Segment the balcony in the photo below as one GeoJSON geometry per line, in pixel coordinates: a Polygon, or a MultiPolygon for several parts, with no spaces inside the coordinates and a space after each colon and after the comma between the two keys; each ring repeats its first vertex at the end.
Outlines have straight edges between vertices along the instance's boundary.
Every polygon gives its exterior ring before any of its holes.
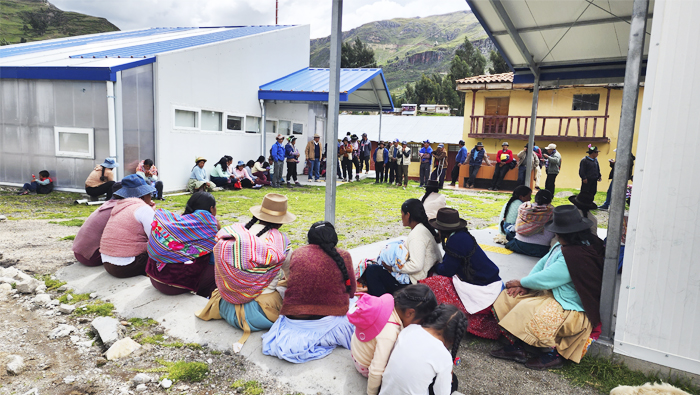
{"type": "MultiPolygon", "coordinates": [[[[609,115],[602,116],[537,116],[536,130],[535,134],[536,138],[543,137],[550,141],[574,141],[603,143],[609,141],[607,134],[607,123],[609,115]]],[[[490,115],[481,116],[472,115],[468,137],[477,138],[487,138],[521,140],[528,140],[530,131],[530,116],[490,115]]]]}

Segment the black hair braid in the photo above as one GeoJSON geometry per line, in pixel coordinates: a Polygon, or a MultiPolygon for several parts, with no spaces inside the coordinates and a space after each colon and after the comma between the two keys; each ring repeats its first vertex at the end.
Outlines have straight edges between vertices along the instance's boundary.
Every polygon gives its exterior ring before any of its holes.
{"type": "Polygon", "coordinates": [[[432,192],[427,190],[426,191],[424,195],[421,200],[421,203],[425,203],[425,202],[427,198],[432,192]]]}
{"type": "Polygon", "coordinates": [[[333,259],[341,272],[343,276],[343,283],[345,284],[347,293],[351,292],[350,277],[344,260],[340,255],[336,248],[338,240],[337,234],[334,227],[330,222],[324,221],[320,221],[313,224],[309,230],[308,235],[308,243],[311,245],[319,245],[325,253],[333,259]]]}
{"type": "Polygon", "coordinates": [[[443,240],[443,248],[446,255],[453,257],[460,260],[461,267],[463,276],[466,281],[471,283],[474,277],[475,271],[471,264],[471,259],[477,249],[477,242],[473,235],[465,228],[464,229],[466,232],[472,239],[473,247],[470,252],[466,255],[461,255],[450,249],[446,245],[443,240]]]}
{"type": "Polygon", "coordinates": [[[274,228],[274,226],[270,224],[266,224],[262,230],[256,235],[256,237],[260,237],[264,234],[270,230],[274,228]]]}
{"type": "Polygon", "coordinates": [[[506,205],[504,212],[504,217],[507,216],[509,209],[511,205],[514,201],[519,199],[520,197],[532,192],[532,191],[529,187],[522,185],[517,187],[513,191],[512,195],[506,205]]]}
{"type": "Polygon", "coordinates": [[[453,361],[457,358],[457,354],[461,344],[462,339],[466,330],[468,322],[466,318],[461,314],[460,314],[454,319],[458,319],[457,326],[455,331],[453,343],[451,353],[453,361]]]}
{"type": "Polygon", "coordinates": [[[340,270],[343,276],[343,283],[346,287],[346,293],[350,294],[351,288],[348,282],[349,276],[345,262],[336,249],[334,244],[328,243],[324,243],[319,245],[324,251],[328,255],[333,259],[340,270]]]}
{"type": "Polygon", "coordinates": [[[100,179],[100,181],[106,181],[106,178],[104,174],[106,169],[103,165],[102,167],[100,179]]]}
{"type": "Polygon", "coordinates": [[[245,228],[249,230],[258,220],[254,215],[248,223],[246,223],[245,228]]]}
{"type": "Polygon", "coordinates": [[[440,242],[440,238],[439,234],[435,228],[433,228],[432,224],[431,226],[426,216],[421,222],[430,232],[435,240],[435,242],[439,244],[440,242]]]}
{"type": "Polygon", "coordinates": [[[400,210],[404,213],[408,213],[411,221],[414,221],[423,224],[433,236],[436,242],[436,243],[440,243],[440,237],[438,233],[430,224],[427,217],[423,204],[420,200],[416,199],[407,199],[402,205],[400,210]]]}
{"type": "Polygon", "coordinates": [[[183,215],[191,214],[198,210],[204,210],[209,211],[211,207],[215,207],[216,203],[215,199],[213,195],[207,192],[200,191],[193,194],[188,200],[186,204],[185,209],[183,215]]]}

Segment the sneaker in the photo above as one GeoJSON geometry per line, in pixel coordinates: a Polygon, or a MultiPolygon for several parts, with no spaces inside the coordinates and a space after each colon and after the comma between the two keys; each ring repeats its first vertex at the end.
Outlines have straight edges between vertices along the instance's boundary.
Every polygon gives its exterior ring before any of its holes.
{"type": "Polygon", "coordinates": [[[491,356],[496,358],[508,360],[513,360],[519,363],[523,363],[528,362],[527,354],[522,347],[514,345],[509,345],[497,350],[492,350],[490,353],[491,356]]]}
{"type": "Polygon", "coordinates": [[[452,187],[455,187],[456,185],[456,183],[450,183],[451,188],[452,187]]]}
{"type": "Polygon", "coordinates": [[[166,198],[161,196],[162,197],[158,197],[157,200],[164,201],[166,201],[166,198]]]}
{"type": "Polygon", "coordinates": [[[561,368],[564,364],[564,360],[556,351],[544,353],[537,357],[529,359],[525,363],[525,367],[535,370],[539,370],[554,369],[561,368]]]}
{"type": "Polygon", "coordinates": [[[598,210],[607,211],[609,210],[609,206],[606,206],[602,205],[598,207],[598,210]]]}
{"type": "Polygon", "coordinates": [[[302,186],[299,182],[295,182],[294,185],[297,186],[302,186]]]}
{"type": "Polygon", "coordinates": [[[356,175],[355,178],[356,181],[359,181],[359,175],[356,175]]]}
{"type": "Polygon", "coordinates": [[[287,182],[286,185],[288,188],[292,187],[291,183],[289,182],[287,182]]]}

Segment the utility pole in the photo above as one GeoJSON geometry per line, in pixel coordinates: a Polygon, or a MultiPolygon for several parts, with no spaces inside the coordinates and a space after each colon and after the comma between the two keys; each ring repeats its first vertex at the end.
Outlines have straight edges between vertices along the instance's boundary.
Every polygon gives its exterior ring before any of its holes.
{"type": "Polygon", "coordinates": [[[278,25],[278,11],[279,7],[278,6],[279,0],[276,0],[275,18],[275,24],[278,25]]]}

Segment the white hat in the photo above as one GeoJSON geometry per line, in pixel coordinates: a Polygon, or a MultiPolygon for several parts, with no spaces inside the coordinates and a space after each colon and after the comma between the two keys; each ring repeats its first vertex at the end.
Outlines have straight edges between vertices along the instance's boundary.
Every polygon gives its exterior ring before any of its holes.
{"type": "Polygon", "coordinates": [[[545,148],[545,149],[550,150],[555,150],[556,148],[556,144],[551,143],[546,147],[545,148]]]}

